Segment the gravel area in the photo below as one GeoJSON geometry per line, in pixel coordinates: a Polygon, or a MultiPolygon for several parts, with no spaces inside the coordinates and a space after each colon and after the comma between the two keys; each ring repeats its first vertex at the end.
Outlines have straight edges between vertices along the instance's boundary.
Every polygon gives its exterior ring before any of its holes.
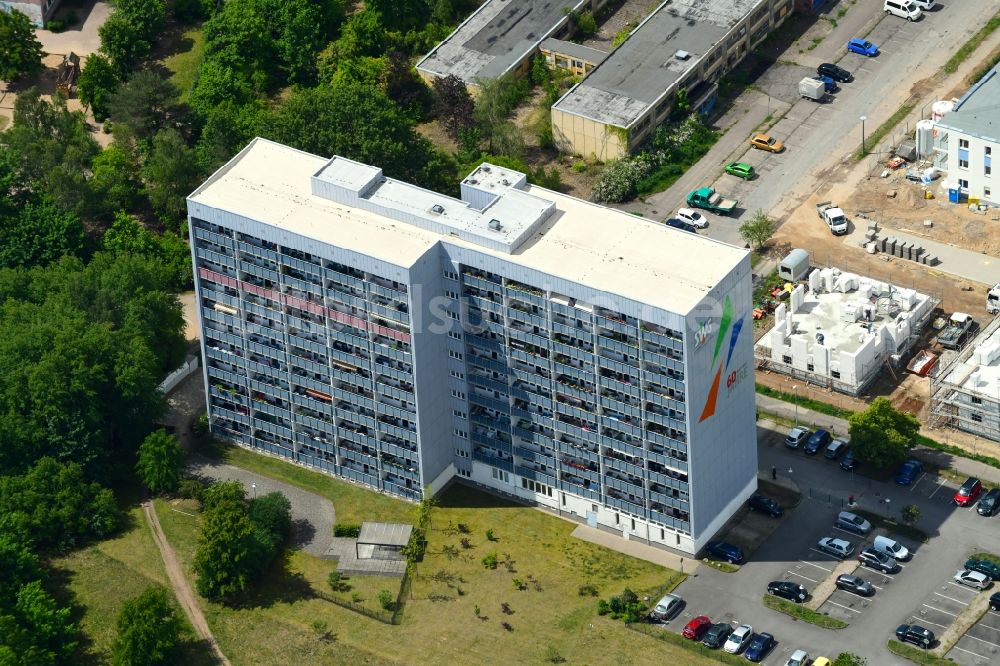
{"type": "Polygon", "coordinates": [[[248,495],[252,497],[254,492],[260,495],[275,491],[281,491],[291,501],[293,526],[292,546],[318,557],[324,557],[331,544],[335,519],[334,507],[330,501],[320,496],[279,481],[237,467],[196,458],[189,468],[190,473],[218,480],[237,480],[242,482],[247,489],[248,495]],[[251,484],[256,484],[255,491],[251,484]]]}

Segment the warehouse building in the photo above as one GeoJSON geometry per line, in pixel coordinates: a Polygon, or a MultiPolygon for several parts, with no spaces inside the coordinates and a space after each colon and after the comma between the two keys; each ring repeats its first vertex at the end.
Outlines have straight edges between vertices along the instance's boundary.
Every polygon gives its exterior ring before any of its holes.
{"type": "Polygon", "coordinates": [[[630,538],[695,554],[755,490],[757,470],[752,347],[750,336],[751,268],[747,251],[527,184],[524,174],[484,163],[462,181],[459,200],[386,177],[379,168],[340,157],[325,159],[257,138],[188,197],[188,210],[211,430],[220,437],[414,501],[459,477],[630,538]]]}

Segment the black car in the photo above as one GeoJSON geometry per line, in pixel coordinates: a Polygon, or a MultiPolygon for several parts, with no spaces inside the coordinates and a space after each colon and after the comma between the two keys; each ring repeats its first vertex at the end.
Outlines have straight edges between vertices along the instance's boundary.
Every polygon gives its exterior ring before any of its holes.
{"type": "Polygon", "coordinates": [[[757,494],[752,497],[749,502],[748,507],[750,511],[758,511],[767,515],[773,518],[780,518],[783,514],[783,508],[775,500],[763,495],[757,494]]]}
{"type": "Polygon", "coordinates": [[[810,435],[803,447],[803,451],[807,454],[813,455],[824,448],[832,441],[832,437],[829,432],[823,429],[818,429],[810,435]]]}
{"type": "Polygon", "coordinates": [[[979,502],[977,508],[977,512],[983,516],[993,516],[1000,507],[1000,489],[994,488],[985,494],[979,502]]]}
{"type": "Polygon", "coordinates": [[[848,449],[841,460],[840,465],[841,469],[845,471],[851,471],[855,469],[857,465],[857,461],[854,453],[852,449],[848,449]]]}
{"type": "Polygon", "coordinates": [[[916,625],[902,624],[896,630],[896,635],[898,640],[911,643],[928,650],[935,641],[935,636],[933,632],[923,627],[916,625]]]}
{"type": "Polygon", "coordinates": [[[721,648],[732,633],[733,629],[729,623],[719,623],[713,625],[705,634],[702,642],[707,647],[715,649],[721,648]]]}
{"type": "Polygon", "coordinates": [[[804,586],[790,581],[774,581],[767,584],[767,592],[771,595],[780,597],[796,603],[804,602],[808,596],[808,592],[804,586]]]}
{"type": "Polygon", "coordinates": [[[901,568],[895,559],[872,548],[866,548],[859,553],[858,558],[861,564],[866,567],[887,573],[895,573],[901,568]]]}
{"type": "Polygon", "coordinates": [[[838,82],[847,83],[853,81],[854,77],[850,72],[832,63],[823,63],[817,67],[817,73],[822,76],[827,76],[838,82]]]}
{"type": "Polygon", "coordinates": [[[964,565],[965,569],[982,573],[990,577],[991,579],[1000,581],[1000,566],[997,565],[990,561],[986,560],[968,559],[964,565]]]}
{"type": "Polygon", "coordinates": [[[871,583],[857,576],[846,574],[838,576],[835,584],[837,588],[863,596],[869,596],[874,594],[875,590],[871,583]]]}
{"type": "Polygon", "coordinates": [[[745,556],[742,550],[737,546],[724,542],[712,542],[707,545],[706,551],[707,555],[715,559],[725,561],[731,564],[742,564],[745,556]]]}
{"type": "Polygon", "coordinates": [[[991,595],[989,599],[989,606],[991,610],[996,611],[1000,611],[1000,591],[991,595]]]}

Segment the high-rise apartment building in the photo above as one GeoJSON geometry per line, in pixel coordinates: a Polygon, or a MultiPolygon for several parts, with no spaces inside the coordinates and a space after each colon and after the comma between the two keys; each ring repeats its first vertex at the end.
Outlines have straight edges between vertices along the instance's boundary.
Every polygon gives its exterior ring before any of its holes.
{"type": "Polygon", "coordinates": [[[751,268],[747,251],[528,184],[523,174],[484,163],[462,182],[460,200],[388,178],[379,169],[340,157],[325,159],[257,138],[187,199],[212,432],[243,445],[308,465],[411,500],[459,476],[624,535],[694,554],[755,489],[757,469],[751,328],[751,268]]]}

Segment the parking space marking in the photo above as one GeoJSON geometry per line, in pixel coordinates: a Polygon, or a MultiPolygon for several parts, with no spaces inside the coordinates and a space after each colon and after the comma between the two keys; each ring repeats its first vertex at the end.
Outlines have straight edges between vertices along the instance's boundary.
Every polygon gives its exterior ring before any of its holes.
{"type": "Polygon", "coordinates": [[[957,614],[934,607],[924,603],[922,606],[931,609],[935,611],[944,613],[953,617],[957,617],[957,614]]]}
{"type": "Polygon", "coordinates": [[[877,590],[882,590],[883,588],[883,587],[872,584],[872,587],[877,590]]]}
{"type": "MultiPolygon", "coordinates": [[[[972,629],[973,628],[979,627],[989,629],[995,631],[1000,632],[1000,628],[994,627],[984,624],[983,625],[981,621],[980,622],[973,626],[972,629]]],[[[971,632],[971,627],[970,630],[971,632]]]]}
{"type": "Polygon", "coordinates": [[[977,637],[967,633],[965,635],[966,638],[970,638],[981,642],[994,647],[1000,648],[1000,644],[994,643],[977,637]]]}
{"type": "Polygon", "coordinates": [[[922,623],[930,624],[947,629],[949,625],[944,625],[926,619],[926,618],[914,616],[910,616],[912,620],[921,622],[922,623]]]}
{"type": "Polygon", "coordinates": [[[837,606],[846,610],[860,614],[862,611],[858,610],[839,604],[828,599],[826,602],[832,605],[837,606]]]}
{"type": "Polygon", "coordinates": [[[818,584],[820,581],[817,580],[796,572],[789,570],[787,573],[804,579],[818,584]]]}
{"type": "Polygon", "coordinates": [[[933,497],[940,488],[944,485],[945,481],[946,480],[942,479],[928,497],[929,499],[933,497]]]}
{"type": "MultiPolygon", "coordinates": [[[[949,596],[941,594],[937,592],[932,593],[948,600],[961,604],[963,606],[967,606],[969,602],[959,600],[949,596]]],[[[958,586],[959,588],[964,590],[965,588],[961,586],[958,586]]]]}
{"type": "Polygon", "coordinates": [[[860,536],[855,532],[853,532],[839,527],[833,526],[835,527],[831,528],[837,531],[842,532],[854,538],[858,538],[860,536]]]}
{"type": "Polygon", "coordinates": [[[913,492],[921,480],[925,478],[927,474],[926,472],[922,472],[918,477],[912,484],[910,488],[910,492],[913,492]]]}
{"type": "Polygon", "coordinates": [[[955,645],[953,649],[959,650],[980,658],[989,660],[989,658],[979,654],[955,645]]]}
{"type": "MultiPolygon", "coordinates": [[[[971,591],[968,586],[963,585],[952,581],[948,581],[949,584],[953,586],[966,592],[971,591]]],[[[940,596],[946,596],[941,594],[934,592],[940,596]]],[[[963,603],[968,603],[967,601],[963,603]]],[[[951,600],[958,601],[953,599],[951,600]]],[[[944,597],[947,598],[949,597],[944,597]]]]}
{"type": "MultiPolygon", "coordinates": [[[[801,562],[821,569],[829,573],[833,570],[814,563],[803,560],[798,560],[801,562]]],[[[814,552],[824,555],[827,554],[815,549],[809,548],[814,552]]]]}

